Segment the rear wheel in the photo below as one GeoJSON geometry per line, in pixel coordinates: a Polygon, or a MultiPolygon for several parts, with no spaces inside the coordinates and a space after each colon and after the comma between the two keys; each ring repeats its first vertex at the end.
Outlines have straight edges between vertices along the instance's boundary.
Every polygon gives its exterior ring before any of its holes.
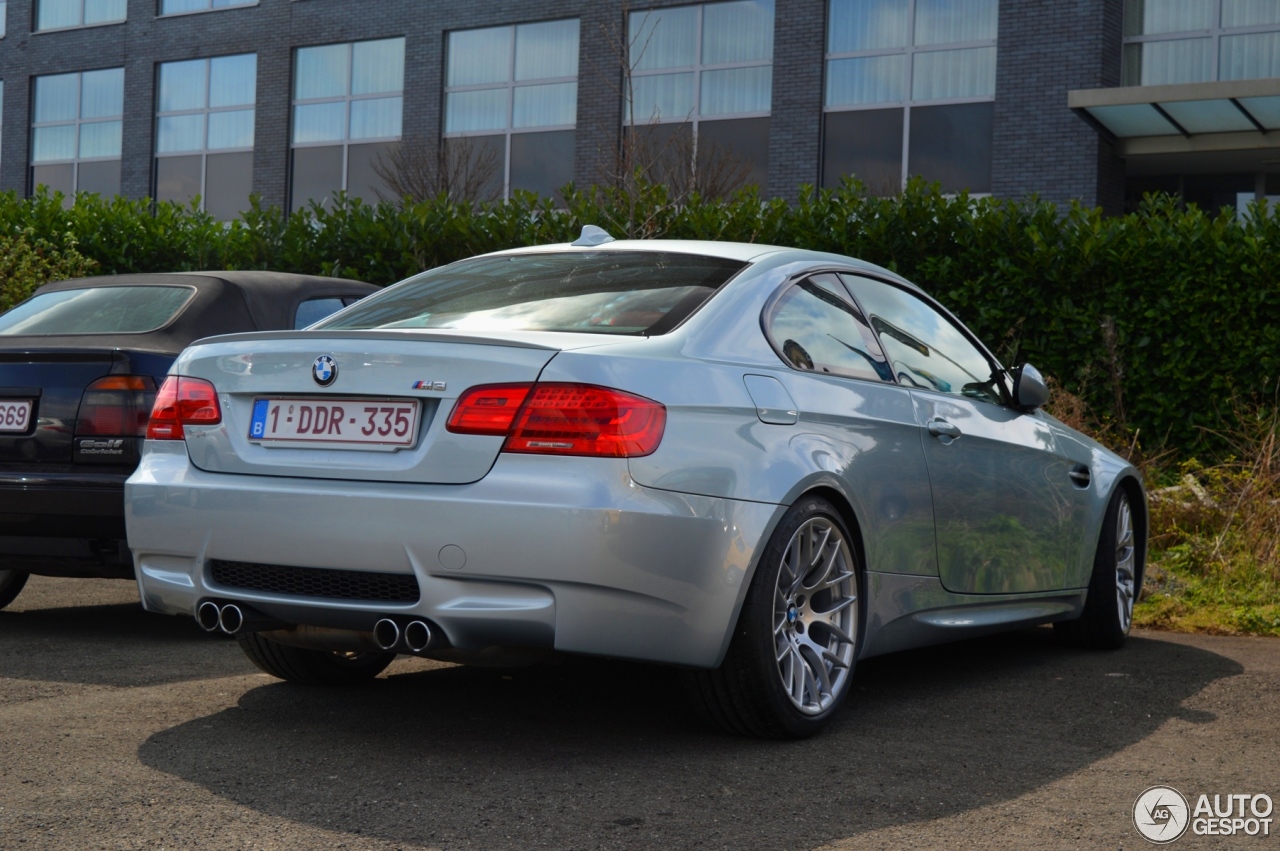
{"type": "Polygon", "coordinates": [[[1080,619],[1055,625],[1068,640],[1079,646],[1097,649],[1116,649],[1123,645],[1131,628],[1133,607],[1137,597],[1142,567],[1136,543],[1134,518],[1128,494],[1121,488],[1113,495],[1103,524],[1083,613],[1080,619]]]}
{"type": "Polygon", "coordinates": [[[263,637],[256,633],[239,633],[236,637],[243,652],[256,666],[269,675],[298,684],[335,686],[360,684],[372,680],[394,660],[396,654],[378,651],[344,653],[300,648],[282,644],[263,637]]]}
{"type": "Polygon", "coordinates": [[[30,576],[28,572],[10,569],[0,570],[0,609],[4,608],[15,599],[22,590],[30,576]]]}
{"type": "Polygon", "coordinates": [[[771,738],[804,738],[816,734],[827,724],[848,693],[857,653],[860,570],[848,531],[833,505],[822,499],[809,496],[789,509],[766,547],[749,589],[724,663],[717,670],[689,672],[685,682],[696,709],[709,720],[732,733],[771,738]]]}

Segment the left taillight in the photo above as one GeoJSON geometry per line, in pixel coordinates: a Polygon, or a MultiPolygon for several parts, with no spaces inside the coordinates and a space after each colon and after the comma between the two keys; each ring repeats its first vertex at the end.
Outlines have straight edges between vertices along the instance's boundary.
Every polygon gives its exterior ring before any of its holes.
{"type": "Polygon", "coordinates": [[[126,375],[113,375],[97,379],[86,388],[81,400],[75,428],[75,436],[105,436],[120,437],[145,435],[148,425],[148,415],[156,394],[154,380],[148,376],[126,375]]]}
{"type": "Polygon", "coordinates": [[[608,457],[636,457],[650,454],[657,449],[665,428],[666,407],[656,401],[614,389],[577,383],[543,382],[531,384],[490,385],[471,388],[460,397],[447,422],[447,430],[457,433],[506,435],[503,452],[608,457]]]}
{"type": "Polygon", "coordinates": [[[177,376],[168,376],[157,394],[146,431],[146,438],[152,440],[181,440],[185,438],[184,425],[214,425],[221,422],[221,413],[214,384],[201,379],[177,376]]]}

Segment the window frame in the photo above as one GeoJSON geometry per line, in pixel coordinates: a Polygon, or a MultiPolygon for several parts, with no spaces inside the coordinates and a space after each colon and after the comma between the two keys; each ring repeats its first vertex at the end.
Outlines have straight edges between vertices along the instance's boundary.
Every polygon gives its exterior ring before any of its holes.
{"type": "Polygon", "coordinates": [[[72,168],[72,196],[80,192],[80,164],[85,163],[123,162],[123,133],[125,78],[125,68],[121,66],[111,66],[104,68],[96,68],[52,74],[30,76],[31,104],[29,117],[30,145],[28,160],[28,173],[31,184],[30,188],[33,193],[38,185],[34,181],[34,170],[38,167],[70,164],[72,168]],[[121,113],[108,117],[98,117],[87,119],[83,118],[83,74],[114,70],[121,71],[121,113]],[[41,79],[72,75],[76,76],[76,118],[68,120],[36,122],[38,88],[38,83],[41,79]],[[97,157],[80,157],[81,129],[86,124],[105,124],[117,121],[121,126],[121,150],[113,156],[97,157]],[[35,161],[35,139],[37,128],[75,126],[75,157],[35,161]]]}
{"type": "MultiPolygon", "coordinates": [[[[1226,27],[1222,26],[1223,0],[1208,0],[1213,6],[1213,26],[1201,29],[1182,30],[1154,34],[1122,35],[1121,60],[1122,86],[1138,86],[1161,85],[1166,83],[1149,83],[1141,79],[1141,60],[1138,64],[1139,80],[1129,79],[1128,46],[1153,43],[1190,41],[1208,38],[1211,42],[1211,59],[1212,79],[1192,82],[1223,82],[1221,74],[1221,40],[1225,37],[1254,34],[1280,33],[1280,22],[1236,27],[1226,27]]],[[[1127,24],[1127,20],[1122,22],[1122,34],[1127,24]]],[[[1243,79],[1259,79],[1255,78],[1238,78],[1243,79]]]]}
{"type": "MultiPolygon", "coordinates": [[[[999,59],[998,11],[996,34],[989,40],[977,40],[933,43],[922,45],[914,45],[917,0],[902,0],[908,4],[906,23],[907,42],[904,46],[889,48],[873,48],[851,51],[830,51],[830,30],[833,6],[842,0],[827,0],[827,22],[824,34],[822,112],[825,138],[825,116],[835,113],[898,109],[903,111],[900,162],[900,186],[905,189],[910,175],[911,116],[913,108],[971,104],[992,103],[996,98],[996,80],[993,74],[991,95],[916,100],[912,96],[915,76],[915,59],[918,54],[936,53],[970,49],[990,48],[996,51],[996,64],[999,59]],[[902,99],[830,106],[827,102],[832,76],[832,63],[843,60],[905,55],[904,95],[902,99]]],[[[971,197],[984,197],[991,192],[970,193],[971,197]]],[[[822,185],[831,185],[823,173],[822,185]]]]}
{"type": "MultiPolygon", "coordinates": [[[[126,0],[125,7],[125,15],[121,18],[91,23],[84,23],[85,13],[85,0],[78,0],[79,12],[79,23],[53,27],[39,27],[41,0],[33,0],[32,7],[32,35],[55,32],[63,32],[72,30],[87,29],[126,23],[128,11],[126,0]]],[[[4,25],[0,23],[0,38],[4,35],[4,25]]]]}
{"type": "Polygon", "coordinates": [[[474,91],[493,91],[506,89],[505,126],[501,129],[461,131],[442,130],[441,139],[479,139],[501,136],[503,140],[503,160],[501,174],[502,185],[501,199],[511,198],[512,135],[573,131],[576,135],[578,111],[577,106],[578,87],[581,75],[580,64],[572,76],[536,78],[516,81],[516,65],[519,30],[522,26],[575,21],[578,25],[576,50],[580,53],[582,42],[582,18],[573,16],[484,27],[467,27],[447,31],[445,40],[441,127],[447,129],[449,95],[474,91]],[[486,83],[459,85],[449,85],[449,66],[450,38],[455,33],[510,29],[507,80],[503,83],[486,83]],[[519,88],[572,83],[575,87],[574,120],[571,124],[551,125],[523,128],[514,128],[515,106],[515,90],[519,88]]]}
{"type": "Polygon", "coordinates": [[[205,8],[170,12],[163,12],[165,0],[156,0],[156,18],[167,18],[224,11],[235,9],[260,5],[260,0],[243,0],[243,2],[235,2],[230,5],[214,6],[212,0],[205,0],[206,4],[205,8]]]}
{"type": "MultiPolygon", "coordinates": [[[[710,5],[722,5],[736,0],[720,0],[720,2],[696,3],[634,11],[629,11],[626,22],[627,70],[630,91],[623,91],[623,128],[688,124],[696,139],[700,122],[772,117],[773,91],[774,45],[776,41],[777,5],[773,3],[774,29],[770,43],[769,59],[719,63],[703,63],[705,8],[710,5]],[[692,65],[640,70],[634,68],[630,53],[633,37],[631,30],[631,18],[642,14],[646,23],[649,16],[670,10],[696,8],[695,60],[692,65]],[[702,77],[703,73],[761,67],[769,69],[769,106],[767,110],[718,114],[703,117],[701,111],[702,77]],[[692,107],[688,115],[676,117],[634,117],[634,82],[637,78],[665,76],[689,73],[693,75],[692,107]]],[[[647,24],[641,23],[641,33],[647,24]]]]}
{"type": "Polygon", "coordinates": [[[217,148],[212,150],[208,145],[209,127],[209,115],[217,113],[252,111],[256,133],[257,103],[257,52],[248,52],[206,57],[197,57],[193,60],[175,60],[155,63],[155,86],[154,137],[155,141],[152,166],[153,197],[158,194],[159,178],[159,163],[160,159],[200,156],[200,210],[206,210],[208,157],[212,154],[254,153],[252,141],[248,147],[217,148]],[[212,82],[212,63],[215,59],[251,55],[255,60],[253,82],[254,97],[252,105],[241,104],[223,107],[209,107],[212,82]],[[164,65],[200,61],[205,64],[205,77],[204,106],[197,109],[174,110],[166,112],[161,112],[161,73],[164,65]],[[161,152],[159,148],[159,127],[162,118],[200,114],[204,119],[203,145],[196,150],[161,152]]]}
{"type": "MultiPolygon", "coordinates": [[[[405,71],[403,64],[407,55],[407,38],[401,34],[382,37],[292,46],[291,52],[289,118],[289,191],[291,210],[295,185],[293,152],[300,149],[341,148],[341,186],[336,191],[348,192],[350,182],[350,148],[355,145],[399,143],[404,137],[405,71]],[[347,68],[346,93],[341,96],[312,98],[297,98],[298,64],[301,52],[308,49],[341,46],[347,49],[347,68]],[[400,88],[396,91],[384,91],[357,95],[352,92],[355,71],[354,50],[356,44],[400,40],[402,65],[400,88]],[[352,104],[357,101],[384,100],[393,97],[400,98],[400,134],[356,139],[351,138],[351,120],[352,104]],[[326,104],[343,103],[343,139],[298,143],[294,138],[297,128],[297,107],[302,106],[326,104]]],[[[375,204],[377,199],[364,199],[375,204]]]]}
{"type": "MultiPolygon", "coordinates": [[[[841,269],[836,272],[849,296],[866,318],[871,316],[844,278],[848,276],[861,278],[896,289],[916,298],[930,308],[951,325],[969,342],[986,361],[990,369],[994,388],[999,388],[1000,402],[936,390],[926,387],[908,387],[897,381],[897,375],[893,374],[893,383],[904,388],[986,403],[1021,411],[1013,402],[1010,385],[1011,371],[1003,366],[986,345],[974,334],[950,311],[917,286],[862,270],[841,269]]],[[[873,329],[873,333],[880,334],[873,329]]]]}

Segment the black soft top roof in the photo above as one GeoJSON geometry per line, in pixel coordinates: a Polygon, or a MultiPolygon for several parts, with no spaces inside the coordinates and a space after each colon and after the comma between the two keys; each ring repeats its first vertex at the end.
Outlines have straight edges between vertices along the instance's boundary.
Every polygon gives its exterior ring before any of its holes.
{"type": "Polygon", "coordinates": [[[0,346],[9,347],[18,344],[48,346],[106,346],[145,350],[178,352],[196,339],[223,334],[259,330],[292,330],[298,305],[309,299],[328,297],[358,298],[379,291],[379,287],[361,282],[338,278],[265,271],[210,271],[198,272],[125,274],[66,280],[45,284],[36,290],[32,297],[45,293],[79,289],[126,286],[187,287],[194,290],[194,297],[166,326],[148,333],[105,335],[17,335],[0,338],[0,346]]]}

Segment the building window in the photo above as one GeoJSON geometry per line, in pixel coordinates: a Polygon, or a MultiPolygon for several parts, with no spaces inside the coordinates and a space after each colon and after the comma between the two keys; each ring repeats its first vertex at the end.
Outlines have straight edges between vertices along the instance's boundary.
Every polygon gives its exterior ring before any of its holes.
{"type": "Polygon", "coordinates": [[[160,7],[160,16],[172,15],[215,10],[219,9],[250,5],[257,5],[258,0],[161,0],[160,7]]]}
{"type": "Polygon", "coordinates": [[[125,21],[127,0],[37,0],[36,9],[36,30],[39,31],[116,23],[125,21]]]}
{"type": "Polygon", "coordinates": [[[826,62],[823,173],[824,186],[837,186],[846,174],[860,179],[871,193],[883,195],[897,193],[911,174],[940,183],[944,191],[990,192],[996,61],[998,0],[830,0],[826,62]]]}
{"type": "Polygon", "coordinates": [[[157,109],[155,199],[186,204],[199,197],[202,208],[221,220],[231,220],[247,207],[252,183],[256,80],[256,54],[245,54],[213,58],[159,64],[157,109]]]}
{"type": "Polygon", "coordinates": [[[767,180],[769,119],[771,113],[774,0],[745,0],[741,1],[633,12],[628,19],[628,37],[631,72],[623,122],[635,136],[642,159],[651,159],[656,151],[676,158],[676,165],[701,163],[704,169],[733,170],[740,167],[745,182],[763,186],[767,180]]]}
{"type": "Polygon", "coordinates": [[[303,209],[312,201],[327,203],[338,190],[376,204],[382,183],[372,168],[384,151],[401,137],[404,74],[404,38],[391,39],[300,48],[296,51],[294,84],[292,154],[292,209],[303,209]]]}
{"type": "Polygon", "coordinates": [[[7,0],[0,0],[0,37],[4,37],[6,34],[7,18],[7,0]]]}
{"type": "Polygon", "coordinates": [[[35,77],[32,134],[32,187],[43,185],[50,189],[63,192],[69,203],[76,192],[89,192],[111,197],[119,193],[122,131],[124,68],[115,68],[85,72],[35,77]]]}
{"type": "Polygon", "coordinates": [[[1270,0],[1125,0],[1123,85],[1157,85],[1280,77],[1280,4],[1270,0]]]}
{"type": "Polygon", "coordinates": [[[445,142],[452,167],[477,170],[476,182],[486,185],[478,194],[488,197],[508,197],[513,190],[526,190],[549,197],[573,179],[580,21],[575,19],[451,32],[448,37],[445,101],[445,142]]]}

